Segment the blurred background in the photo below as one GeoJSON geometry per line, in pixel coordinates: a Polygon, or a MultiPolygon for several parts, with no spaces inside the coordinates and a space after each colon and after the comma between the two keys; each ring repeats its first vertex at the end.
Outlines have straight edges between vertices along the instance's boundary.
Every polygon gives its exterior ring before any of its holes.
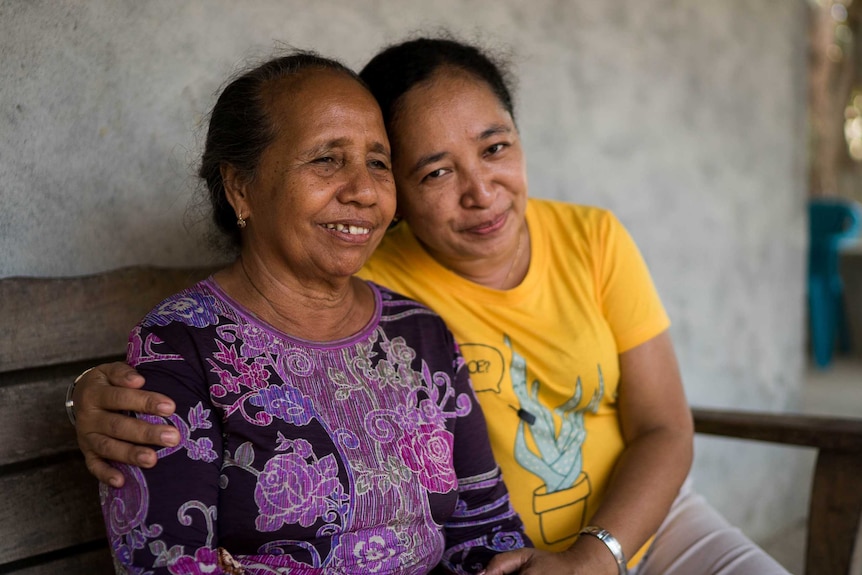
{"type": "MultiPolygon", "coordinates": [[[[202,124],[218,87],[247,58],[264,57],[285,44],[339,58],[357,69],[382,46],[416,32],[434,33],[442,27],[507,55],[517,78],[516,112],[526,151],[531,195],[611,208],[628,227],[644,253],[669,312],[687,391],[691,404],[775,411],[843,409],[862,414],[862,373],[847,353],[812,368],[806,325],[810,198],[862,198],[862,43],[858,42],[862,2],[849,0],[610,0],[435,0],[253,0],[0,0],[0,277],[82,275],[133,264],[186,265],[214,263],[222,258],[201,240],[202,225],[191,205],[202,124]]],[[[796,571],[801,555],[812,455],[802,450],[699,437],[693,474],[697,487],[730,519],[796,571]]],[[[848,316],[859,310],[862,288],[847,281],[848,316]]],[[[844,265],[859,268],[862,258],[848,242],[844,265]]]]}

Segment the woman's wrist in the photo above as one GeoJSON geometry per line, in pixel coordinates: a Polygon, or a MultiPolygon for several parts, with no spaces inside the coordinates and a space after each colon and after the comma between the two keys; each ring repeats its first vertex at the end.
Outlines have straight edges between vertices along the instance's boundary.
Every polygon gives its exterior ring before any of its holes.
{"type": "Polygon", "coordinates": [[[622,546],[616,538],[607,530],[597,526],[587,526],[579,531],[579,536],[587,536],[601,542],[616,564],[618,575],[628,575],[626,560],[622,546]]]}

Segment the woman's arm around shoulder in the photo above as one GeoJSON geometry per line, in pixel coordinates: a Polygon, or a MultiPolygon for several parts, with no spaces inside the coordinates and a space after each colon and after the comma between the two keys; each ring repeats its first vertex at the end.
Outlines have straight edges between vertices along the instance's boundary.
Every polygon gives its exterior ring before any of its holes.
{"type": "Polygon", "coordinates": [[[180,439],[174,447],[161,448],[156,452],[159,463],[156,468],[145,469],[118,463],[114,468],[125,477],[122,488],[100,485],[101,500],[108,538],[117,563],[129,567],[143,567],[155,573],[168,573],[187,564],[199,565],[220,574],[218,554],[220,483],[223,456],[221,411],[211,402],[208,383],[195,357],[188,357],[171,345],[173,339],[164,334],[150,338],[146,328],[137,328],[133,333],[150,342],[145,357],[129,353],[133,364],[141,361],[140,370],[147,378],[147,387],[172,398],[177,412],[167,417],[137,414],[137,419],[158,422],[174,429],[180,439]]]}
{"type": "Polygon", "coordinates": [[[83,454],[89,471],[101,481],[114,487],[122,487],[124,480],[123,476],[109,461],[144,467],[152,467],[156,462],[156,452],[150,446],[172,447],[178,443],[179,435],[173,426],[163,424],[157,425],[126,415],[122,412],[134,412],[166,417],[174,413],[175,405],[173,400],[164,394],[139,389],[145,382],[144,378],[126,363],[117,362],[96,366],[84,373],[74,385],[73,400],[78,444],[83,454]]]}

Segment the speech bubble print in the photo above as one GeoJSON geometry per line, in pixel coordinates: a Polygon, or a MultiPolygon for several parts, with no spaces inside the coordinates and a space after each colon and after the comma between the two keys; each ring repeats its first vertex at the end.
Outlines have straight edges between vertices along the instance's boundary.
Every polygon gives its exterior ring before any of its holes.
{"type": "Polygon", "coordinates": [[[469,344],[461,344],[460,348],[467,365],[471,378],[473,387],[476,392],[491,391],[499,393],[505,369],[505,361],[503,355],[497,348],[483,344],[469,344]]]}

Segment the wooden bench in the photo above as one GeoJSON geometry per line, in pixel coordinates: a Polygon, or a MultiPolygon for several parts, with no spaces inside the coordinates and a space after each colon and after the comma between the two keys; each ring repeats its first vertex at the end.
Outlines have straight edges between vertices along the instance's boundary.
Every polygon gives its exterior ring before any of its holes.
{"type": "MultiPolygon", "coordinates": [[[[87,366],[124,357],[128,331],[158,300],[210,274],[211,268],[173,269],[134,267],[83,277],[39,279],[35,278],[0,278],[0,315],[4,323],[0,346],[0,557],[0,572],[32,575],[63,573],[107,573],[113,571],[97,495],[97,483],[87,472],[62,405],[68,383],[87,366]]],[[[847,575],[862,511],[862,420],[694,409],[697,432],[807,447],[819,450],[812,485],[806,567],[806,575],[847,575]]]]}

